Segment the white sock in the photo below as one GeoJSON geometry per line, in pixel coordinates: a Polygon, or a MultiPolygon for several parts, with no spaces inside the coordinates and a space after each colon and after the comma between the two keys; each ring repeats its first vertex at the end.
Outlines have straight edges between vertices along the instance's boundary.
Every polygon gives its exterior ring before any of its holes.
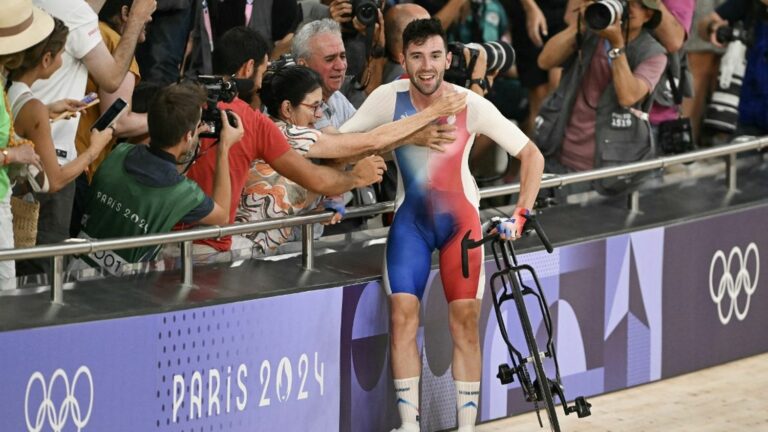
{"type": "Polygon", "coordinates": [[[476,422],[478,407],[480,382],[471,382],[455,381],[457,398],[458,432],[469,432],[474,431],[474,426],[476,422]]]}
{"type": "Polygon", "coordinates": [[[401,431],[416,432],[420,431],[419,424],[419,387],[420,377],[415,377],[403,379],[394,379],[395,394],[397,399],[397,406],[402,422],[402,426],[397,430],[401,431]]]}

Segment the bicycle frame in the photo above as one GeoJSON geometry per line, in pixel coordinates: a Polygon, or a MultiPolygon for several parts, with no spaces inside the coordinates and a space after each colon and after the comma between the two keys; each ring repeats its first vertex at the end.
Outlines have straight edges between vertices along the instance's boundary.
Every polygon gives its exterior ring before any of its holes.
{"type": "MultiPolygon", "coordinates": [[[[497,376],[503,385],[511,383],[516,375],[526,400],[533,403],[541,427],[543,425],[539,410],[539,401],[544,403],[551,430],[559,432],[560,428],[557,416],[554,395],[558,396],[565,415],[576,412],[579,418],[590,416],[590,405],[582,395],[576,398],[572,406],[568,406],[564,393],[553,337],[552,321],[548,305],[535,270],[530,265],[518,263],[512,241],[502,240],[498,234],[493,234],[476,241],[470,240],[468,231],[462,239],[462,269],[464,276],[468,278],[468,250],[489,243],[498,269],[491,277],[491,287],[493,306],[503,339],[507,347],[512,367],[505,363],[500,365],[497,376]],[[511,343],[501,309],[503,303],[513,299],[521,323],[528,350],[527,357],[511,343]],[[533,296],[538,304],[547,334],[547,339],[544,352],[539,351],[524,299],[528,295],[533,296]],[[555,380],[548,378],[544,370],[543,363],[544,358],[552,358],[555,370],[555,380]],[[523,274],[528,274],[535,284],[535,289],[523,283],[523,274]],[[531,381],[528,364],[533,366],[536,379],[531,381]]],[[[526,233],[534,229],[549,253],[553,251],[552,246],[538,222],[535,215],[529,215],[526,225],[526,233]]]]}

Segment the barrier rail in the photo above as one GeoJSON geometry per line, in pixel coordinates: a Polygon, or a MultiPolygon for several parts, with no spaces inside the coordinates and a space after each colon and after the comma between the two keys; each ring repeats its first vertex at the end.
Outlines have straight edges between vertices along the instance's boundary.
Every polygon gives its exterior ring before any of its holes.
{"type": "MultiPolygon", "coordinates": [[[[192,241],[302,225],[302,263],[305,269],[313,269],[313,223],[329,222],[334,213],[327,211],[322,213],[271,219],[265,221],[199,228],[183,231],[126,238],[93,241],[73,239],[63,243],[15,249],[0,249],[0,261],[52,257],[54,266],[49,279],[51,283],[51,302],[63,303],[63,256],[87,254],[96,252],[173,243],[181,243],[182,273],[182,285],[193,287],[192,241]]],[[[737,185],[736,154],[768,147],[768,136],[743,142],[619,166],[563,175],[549,175],[541,181],[541,188],[555,188],[576,183],[647,171],[652,171],[690,162],[721,157],[726,159],[726,180],[729,190],[735,191],[737,185]]],[[[347,210],[346,217],[372,216],[393,211],[394,202],[386,202],[347,210]]],[[[481,199],[512,194],[520,191],[520,183],[488,187],[480,190],[481,199]]],[[[631,193],[629,201],[631,210],[638,210],[638,191],[631,193]]]]}

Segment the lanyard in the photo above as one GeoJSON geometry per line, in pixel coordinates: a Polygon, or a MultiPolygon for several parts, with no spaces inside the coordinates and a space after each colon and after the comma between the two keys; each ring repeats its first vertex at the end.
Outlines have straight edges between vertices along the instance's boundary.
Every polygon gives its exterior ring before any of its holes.
{"type": "Polygon", "coordinates": [[[245,12],[245,26],[248,26],[249,23],[251,18],[253,7],[254,0],[248,0],[246,1],[245,12]]]}
{"type": "Polygon", "coordinates": [[[207,0],[202,0],[202,9],[204,25],[205,29],[207,33],[209,44],[211,52],[213,52],[214,48],[212,33],[211,21],[210,16],[207,0]]]}

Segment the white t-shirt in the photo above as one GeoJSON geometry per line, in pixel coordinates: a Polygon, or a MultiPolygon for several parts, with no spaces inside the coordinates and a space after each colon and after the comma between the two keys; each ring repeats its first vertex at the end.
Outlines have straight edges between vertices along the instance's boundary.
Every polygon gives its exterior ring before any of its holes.
{"type": "MultiPolygon", "coordinates": [[[[33,0],[34,4],[41,8],[53,16],[63,21],[69,29],[69,33],[62,58],[62,66],[49,79],[36,81],[32,87],[33,93],[45,104],[66,98],[80,99],[84,97],[88,75],[88,71],[82,59],[102,41],[98,25],[98,16],[85,0],[33,0]]],[[[63,120],[52,124],[52,135],[60,165],[76,159],[77,155],[75,144],[75,138],[78,126],[78,118],[67,120],[63,120]]]]}

